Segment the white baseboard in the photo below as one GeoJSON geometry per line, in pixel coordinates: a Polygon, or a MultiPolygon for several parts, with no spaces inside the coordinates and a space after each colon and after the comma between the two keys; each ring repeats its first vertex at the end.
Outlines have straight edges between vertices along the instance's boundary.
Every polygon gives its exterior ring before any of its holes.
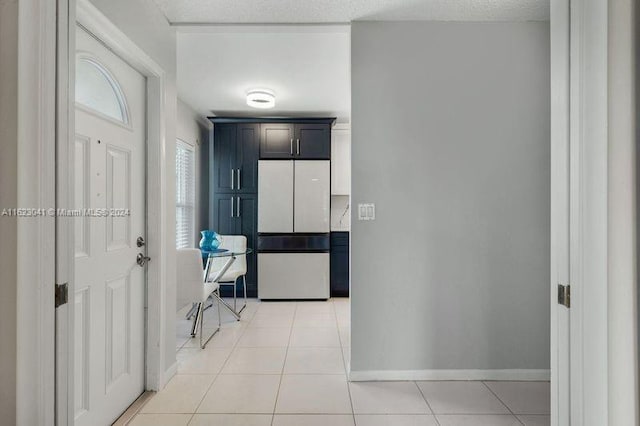
{"type": "Polygon", "coordinates": [[[349,376],[349,381],[402,381],[425,380],[493,380],[516,381],[546,381],[550,380],[550,370],[544,369],[504,369],[500,370],[391,370],[369,371],[350,371],[349,376]]]}

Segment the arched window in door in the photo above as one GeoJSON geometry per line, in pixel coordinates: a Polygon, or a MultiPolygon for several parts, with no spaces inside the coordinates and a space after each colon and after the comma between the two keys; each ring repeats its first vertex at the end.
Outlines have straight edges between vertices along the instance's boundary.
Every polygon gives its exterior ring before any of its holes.
{"type": "Polygon", "coordinates": [[[77,104],[123,124],[129,124],[129,117],[126,102],[120,86],[110,72],[94,58],[83,56],[78,56],[76,62],[75,100],[77,104]]]}

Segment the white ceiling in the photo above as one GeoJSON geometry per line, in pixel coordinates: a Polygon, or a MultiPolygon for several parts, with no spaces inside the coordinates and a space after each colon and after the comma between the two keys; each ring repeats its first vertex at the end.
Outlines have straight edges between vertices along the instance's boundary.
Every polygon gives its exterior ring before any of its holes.
{"type": "Polygon", "coordinates": [[[429,20],[478,21],[549,20],[549,0],[154,0],[171,23],[346,23],[357,20],[429,20]]]}
{"type": "Polygon", "coordinates": [[[179,30],[177,35],[178,93],[181,99],[204,115],[232,116],[236,115],[271,116],[337,116],[339,122],[349,122],[350,108],[350,35],[348,26],[308,26],[228,27],[194,28],[179,30]],[[246,92],[253,88],[268,88],[276,93],[276,107],[269,110],[254,109],[246,105],[246,92]]]}

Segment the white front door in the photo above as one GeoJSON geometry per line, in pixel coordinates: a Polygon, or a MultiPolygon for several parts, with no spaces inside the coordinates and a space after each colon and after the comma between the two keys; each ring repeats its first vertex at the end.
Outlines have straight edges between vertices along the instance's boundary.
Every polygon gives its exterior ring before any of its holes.
{"type": "Polygon", "coordinates": [[[145,269],[136,263],[136,256],[145,249],[137,247],[136,238],[145,236],[145,166],[146,92],[146,78],[78,26],[76,33],[76,127],[75,150],[75,208],[84,209],[75,220],[75,293],[69,300],[75,304],[74,415],[76,425],[98,426],[111,424],[144,391],[144,341],[145,269]]]}

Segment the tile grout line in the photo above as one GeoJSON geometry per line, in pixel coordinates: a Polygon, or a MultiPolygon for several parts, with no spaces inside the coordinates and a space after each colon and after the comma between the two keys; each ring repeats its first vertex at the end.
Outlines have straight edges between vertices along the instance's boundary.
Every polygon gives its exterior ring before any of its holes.
{"type": "Polygon", "coordinates": [[[418,384],[417,381],[413,381],[414,385],[415,384],[426,403],[432,415],[434,420],[438,426],[440,426],[440,423],[436,415],[427,398],[418,384]]]}
{"type": "MultiPolygon", "coordinates": [[[[336,325],[338,329],[338,338],[340,345],[340,353],[343,363],[343,367],[345,372],[346,382],[350,403],[352,415],[353,422],[354,426],[356,426],[355,410],[354,409],[353,403],[350,386],[350,383],[347,370],[347,366],[344,354],[344,350],[342,339],[340,333],[338,322],[337,313],[335,310],[335,305],[333,305],[334,311],[334,316],[336,321],[336,325]]],[[[334,303],[332,299],[332,304],[334,303]]]]}
{"type": "Polygon", "coordinates": [[[284,370],[286,365],[291,338],[293,331],[293,321],[295,321],[298,306],[298,302],[295,302],[294,314],[290,330],[289,337],[287,344],[285,353],[285,357],[281,371],[280,378],[273,409],[272,417],[270,425],[273,426],[275,419],[275,414],[282,382],[284,374],[284,370]]]}
{"type": "MultiPolygon", "coordinates": [[[[226,358],[225,361],[207,389],[200,400],[192,416],[192,418],[194,417],[201,405],[204,400],[214,384],[220,375],[224,367],[228,361],[245,331],[246,331],[246,326],[242,326],[242,331],[237,339],[234,344],[226,358]]],[[[222,305],[218,305],[218,309],[220,309],[222,305]]],[[[222,324],[219,329],[222,330],[222,324]]],[[[201,347],[200,350],[204,350],[201,347]]]]}
{"type": "Polygon", "coordinates": [[[506,403],[490,388],[486,382],[487,381],[482,380],[481,383],[499,400],[515,418],[517,422],[523,425],[525,424],[520,420],[520,419],[506,403]]]}
{"type": "MultiPolygon", "coordinates": [[[[219,372],[215,374],[205,374],[199,373],[191,374],[189,375],[196,376],[201,376],[212,375],[213,379],[211,383],[203,395],[200,401],[196,407],[194,413],[175,413],[178,414],[191,414],[191,417],[187,425],[189,425],[195,416],[199,407],[221,372],[219,372]]],[[[189,337],[181,347],[176,349],[176,354],[184,349],[203,350],[200,348],[183,348],[191,339],[194,339],[198,337],[189,337]]],[[[149,398],[141,408],[138,411],[135,416],[131,418],[127,425],[139,414],[146,414],[141,412],[142,408],[153,398],[149,398]]],[[[225,360],[225,364],[226,363],[237,343],[237,340],[236,342],[225,360]]],[[[188,375],[186,374],[180,374],[176,371],[174,377],[180,375],[188,375]]],[[[160,413],[145,413],[148,414],[162,414],[160,413]]],[[[220,330],[222,329],[220,326],[220,330]]]]}

